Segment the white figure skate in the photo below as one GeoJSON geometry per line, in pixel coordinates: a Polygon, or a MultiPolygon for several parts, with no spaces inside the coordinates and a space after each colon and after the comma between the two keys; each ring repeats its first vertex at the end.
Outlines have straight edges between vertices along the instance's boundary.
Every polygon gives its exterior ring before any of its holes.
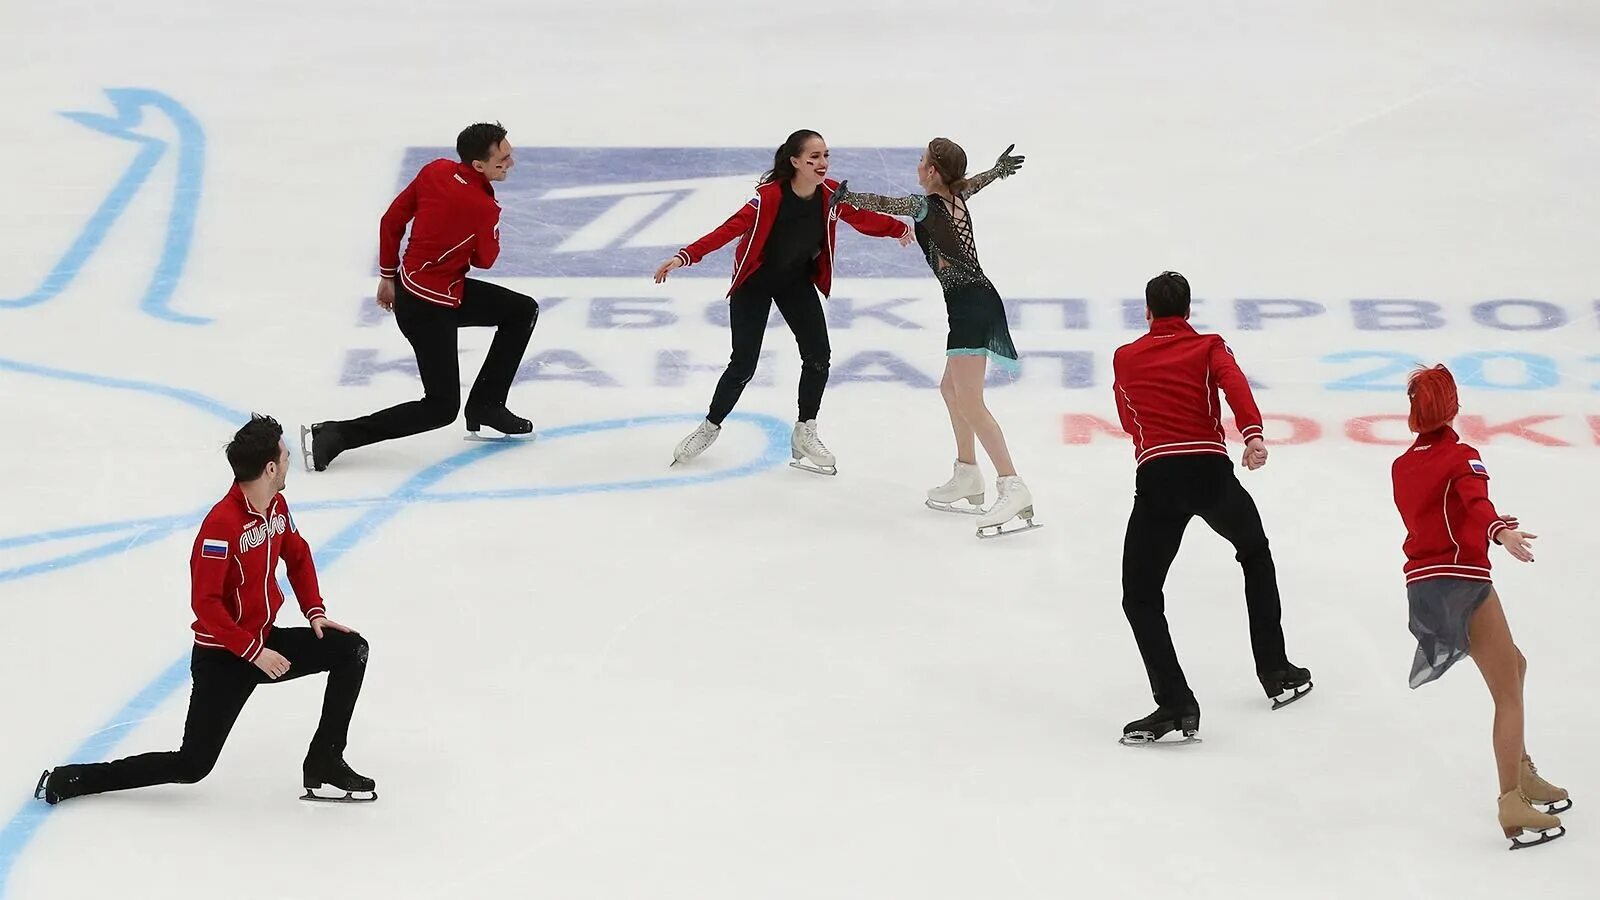
{"type": "Polygon", "coordinates": [[[801,470],[830,476],[837,474],[835,457],[818,437],[816,420],[802,422],[797,422],[791,436],[791,466],[801,470]]]}
{"type": "Polygon", "coordinates": [[[954,463],[952,476],[946,483],[928,490],[926,504],[929,508],[941,511],[972,515],[979,515],[983,513],[982,505],[985,498],[984,483],[981,472],[975,463],[966,463],[958,460],[954,463]],[[967,503],[963,506],[955,505],[963,500],[967,503]]]}
{"type": "Polygon", "coordinates": [[[981,538],[992,538],[1014,534],[1043,527],[1032,522],[1034,514],[1031,494],[1019,476],[1001,476],[997,481],[997,501],[978,521],[977,536],[981,538]],[[1024,520],[1025,525],[1008,529],[1004,526],[1018,519],[1024,520]]]}
{"type": "Polygon", "coordinates": [[[688,462],[701,454],[715,442],[720,434],[721,427],[703,419],[695,429],[678,443],[674,451],[672,465],[688,462]]]}

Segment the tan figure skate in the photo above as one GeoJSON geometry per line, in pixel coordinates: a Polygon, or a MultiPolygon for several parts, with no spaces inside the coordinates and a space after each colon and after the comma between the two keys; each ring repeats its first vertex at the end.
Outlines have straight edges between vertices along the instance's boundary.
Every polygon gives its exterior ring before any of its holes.
{"type": "Polygon", "coordinates": [[[1571,808],[1572,802],[1566,790],[1551,784],[1538,775],[1537,769],[1529,757],[1525,755],[1520,766],[1519,785],[1522,792],[1535,807],[1542,807],[1543,812],[1554,814],[1561,813],[1571,808]]]}
{"type": "Polygon", "coordinates": [[[1527,797],[1517,788],[1499,796],[1499,821],[1505,836],[1511,840],[1510,850],[1540,845],[1564,836],[1565,830],[1557,816],[1541,812],[1532,807],[1527,797]]]}

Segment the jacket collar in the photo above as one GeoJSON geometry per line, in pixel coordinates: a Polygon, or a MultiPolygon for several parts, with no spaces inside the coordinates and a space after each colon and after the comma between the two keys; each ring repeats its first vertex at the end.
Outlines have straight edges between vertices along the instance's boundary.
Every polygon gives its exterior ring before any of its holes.
{"type": "Polygon", "coordinates": [[[1195,330],[1183,316],[1167,316],[1156,318],[1150,322],[1149,333],[1153,335],[1188,334],[1198,334],[1195,330]]]}
{"type": "Polygon", "coordinates": [[[470,163],[456,163],[456,174],[469,185],[477,186],[486,192],[491,197],[495,196],[492,184],[484,174],[476,170],[470,163]]]}
{"type": "Polygon", "coordinates": [[[1450,425],[1446,425],[1439,428],[1418,435],[1412,446],[1416,447],[1459,443],[1459,436],[1450,425]]]}
{"type": "MultiPolygon", "coordinates": [[[[788,182],[784,181],[774,181],[761,184],[757,186],[757,194],[765,200],[781,197],[788,182]]],[[[819,186],[825,206],[837,187],[837,182],[830,179],[825,179],[819,186]]]]}
{"type": "Polygon", "coordinates": [[[241,483],[235,481],[228,496],[240,510],[248,514],[263,518],[267,518],[271,511],[276,506],[278,495],[274,495],[273,499],[269,502],[265,511],[259,510],[253,507],[245,493],[241,483]]]}

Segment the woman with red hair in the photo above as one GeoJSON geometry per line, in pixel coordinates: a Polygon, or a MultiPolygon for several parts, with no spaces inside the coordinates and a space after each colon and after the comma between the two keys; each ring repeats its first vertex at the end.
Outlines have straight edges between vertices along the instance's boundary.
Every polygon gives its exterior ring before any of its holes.
{"type": "Polygon", "coordinates": [[[1517,519],[1498,514],[1487,494],[1488,474],[1477,450],[1462,442],[1451,426],[1459,408],[1456,384],[1449,370],[1441,365],[1414,371],[1408,382],[1409,426],[1419,437],[1392,465],[1394,498],[1408,532],[1404,547],[1411,629],[1418,642],[1410,680],[1412,689],[1435,679],[1463,657],[1470,656],[1480,669],[1495,703],[1493,742],[1499,777],[1499,822],[1513,849],[1545,843],[1566,833],[1555,813],[1571,807],[1568,793],[1540,778],[1525,749],[1523,691],[1527,661],[1514,642],[1501,602],[1490,579],[1489,545],[1497,542],[1519,561],[1532,562],[1531,542],[1536,536],[1520,530],[1517,519]]]}

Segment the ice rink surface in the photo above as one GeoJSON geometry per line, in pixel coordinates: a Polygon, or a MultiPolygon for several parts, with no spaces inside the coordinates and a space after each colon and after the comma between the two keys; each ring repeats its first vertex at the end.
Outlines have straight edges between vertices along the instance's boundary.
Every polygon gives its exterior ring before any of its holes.
{"type": "MultiPolygon", "coordinates": [[[[498,3],[62,3],[1,7],[0,440],[0,710],[0,895],[9,900],[98,897],[383,898],[1060,898],[1154,893],[1195,898],[1583,897],[1595,858],[1597,629],[1600,295],[1593,252],[1600,213],[1600,7],[1577,0],[1128,2],[498,3]],[[220,447],[251,409],[297,423],[358,415],[419,394],[405,341],[373,302],[377,220],[398,187],[471,121],[504,121],[519,162],[502,188],[504,256],[486,276],[541,298],[543,312],[510,406],[540,423],[541,440],[514,448],[463,443],[460,426],[342,456],[326,473],[292,472],[287,495],[317,553],[330,615],[362,630],[374,648],[347,758],[380,783],[376,805],[315,808],[294,799],[322,678],[258,690],[207,781],[45,806],[27,797],[43,767],[178,746],[187,694],[187,554],[201,515],[230,484],[220,447]],[[1000,541],[974,540],[972,521],[923,509],[923,490],[947,477],[953,449],[935,384],[943,361],[943,303],[916,250],[842,233],[829,312],[834,357],[820,425],[841,469],[831,480],[784,467],[799,359],[776,318],[761,373],[710,454],[669,471],[671,446],[700,418],[726,351],[726,252],[654,286],[654,265],[737,210],[784,136],[804,126],[830,140],[836,176],[871,190],[913,189],[917,149],[937,135],[963,143],[977,172],[1013,141],[1028,165],[971,205],[983,265],[1007,299],[1024,372],[988,394],[1046,528],[1000,541]],[[1142,284],[1163,268],[1184,271],[1196,289],[1195,324],[1225,334],[1256,385],[1273,454],[1266,470],[1243,474],[1273,537],[1290,652],[1318,684],[1303,703],[1270,713],[1252,674],[1238,568],[1224,542],[1195,524],[1167,585],[1173,634],[1204,711],[1203,744],[1179,750],[1120,748],[1119,727],[1154,706],[1120,606],[1119,559],[1134,470],[1111,403],[1111,351],[1140,334],[1142,284]],[[1542,771],[1576,795],[1562,842],[1509,856],[1497,829],[1488,696],[1471,664],[1411,692],[1399,520],[1389,497],[1388,463],[1405,444],[1405,369],[1444,360],[1462,381],[1462,436],[1483,451],[1497,504],[1541,536],[1532,566],[1495,551],[1496,581],[1529,664],[1527,741],[1542,771]]],[[[475,372],[490,333],[465,331],[463,367],[475,372]]]]}

